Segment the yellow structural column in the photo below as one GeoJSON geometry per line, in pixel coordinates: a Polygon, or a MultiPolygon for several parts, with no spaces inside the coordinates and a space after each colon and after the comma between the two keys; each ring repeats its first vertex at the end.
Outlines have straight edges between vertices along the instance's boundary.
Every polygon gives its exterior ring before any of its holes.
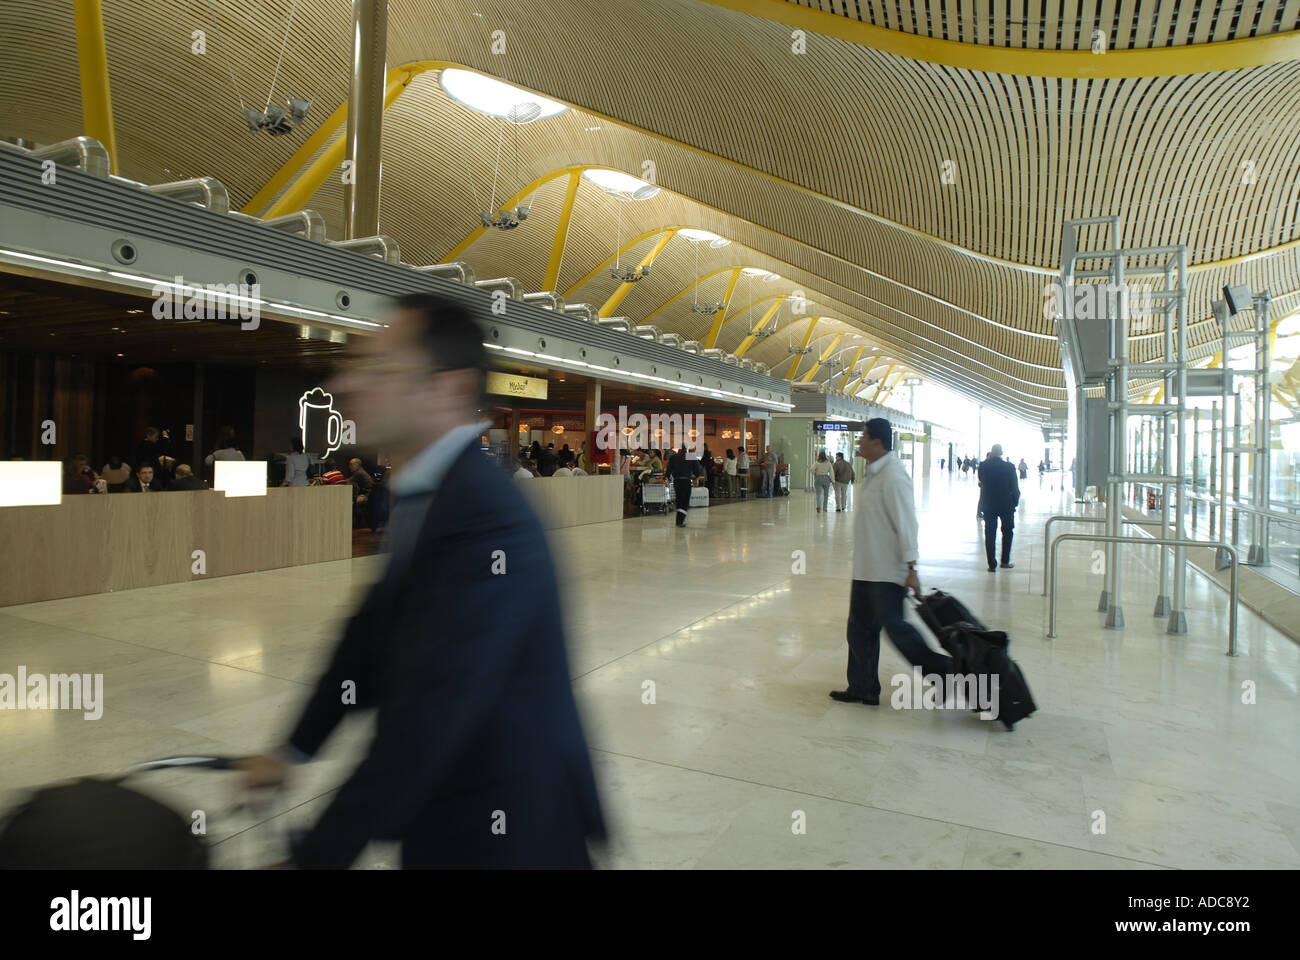
{"type": "Polygon", "coordinates": [[[876,403],[885,387],[887,381],[894,368],[895,364],[890,364],[885,373],[881,379],[880,384],[873,395],[871,402],[876,403]]]}
{"type": "Polygon", "coordinates": [[[571,174],[554,240],[542,290],[547,291],[556,291],[563,252],[574,205],[583,174],[575,170],[571,174]]]}
{"type": "MultiPolygon", "coordinates": [[[[801,345],[802,348],[806,348],[810,342],[819,318],[812,318],[806,335],[801,345]]],[[[792,381],[803,354],[797,354],[793,358],[788,372],[785,379],[792,381]]]]}
{"type": "MultiPolygon", "coordinates": [[[[863,352],[865,351],[866,347],[865,346],[859,348],[857,352],[854,356],[854,360],[848,365],[844,379],[842,382],[841,387],[848,382],[848,377],[860,359],[863,352]]],[[[833,378],[833,370],[831,376],[828,380],[833,378]]]]}
{"type": "Polygon", "coordinates": [[[74,7],[85,135],[101,142],[108,152],[111,172],[117,173],[119,169],[115,135],[101,0],[75,0],[74,7]]]}
{"type": "MultiPolygon", "coordinates": [[[[312,162],[265,213],[264,218],[270,218],[295,212],[303,208],[330,175],[341,167],[346,156],[346,136],[339,136],[312,162]]],[[[406,88],[414,74],[408,71],[395,70],[388,73],[383,107],[386,111],[406,88]]],[[[347,103],[343,103],[297,153],[304,153],[313,142],[322,143],[346,121],[347,103]],[[321,136],[322,130],[334,123],[333,129],[321,136]]],[[[284,174],[283,169],[245,208],[245,212],[254,212],[259,199],[284,174]]],[[[287,180],[286,175],[280,182],[287,180]]]]}
{"type": "Polygon", "coordinates": [[[873,357],[853,384],[846,392],[852,395],[862,381],[875,364],[879,362],[880,355],[873,357]]]}
{"type": "Polygon", "coordinates": [[[660,236],[664,229],[657,229],[641,235],[627,242],[613,254],[593,267],[586,275],[564,292],[562,296],[567,300],[570,296],[590,282],[601,272],[614,263],[616,259],[649,238],[660,236]]]}
{"type": "MultiPolygon", "coordinates": [[[[785,300],[784,296],[776,298],[776,301],[759,322],[753,329],[757,331],[763,328],[771,317],[775,314],[785,300]]],[[[741,342],[736,351],[737,357],[743,357],[745,353],[753,344],[757,340],[754,335],[750,334],[741,342]]]]}
{"type": "Polygon", "coordinates": [[[723,302],[723,308],[716,316],[708,336],[704,344],[705,348],[712,348],[716,346],[717,340],[724,325],[730,303],[737,283],[743,268],[738,267],[733,269],[732,273],[723,302]]]}
{"type": "Polygon", "coordinates": [[[834,337],[827,348],[815,363],[808,373],[803,377],[801,382],[809,383],[822,364],[830,355],[844,335],[840,334],[834,337]]]}
{"type": "MultiPolygon", "coordinates": [[[[609,317],[621,304],[634,285],[630,282],[621,283],[599,310],[599,317],[609,317]]],[[[638,265],[638,269],[649,266],[676,234],[679,228],[675,227],[668,230],[643,258],[638,265]]]]}

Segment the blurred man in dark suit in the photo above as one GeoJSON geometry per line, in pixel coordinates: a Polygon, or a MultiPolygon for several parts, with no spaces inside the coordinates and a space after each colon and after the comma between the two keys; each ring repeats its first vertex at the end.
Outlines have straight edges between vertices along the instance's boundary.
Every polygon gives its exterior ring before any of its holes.
{"type": "Polygon", "coordinates": [[[376,733],[367,755],[292,855],[297,867],[347,867],[371,838],[401,840],[403,867],[590,867],[587,841],[604,839],[604,826],[591,765],[571,687],[556,579],[542,526],[509,476],[481,454],[479,446],[486,361],[481,328],[461,306],[425,294],[401,298],[387,328],[362,342],[363,355],[332,381],[328,389],[348,407],[372,444],[408,458],[390,485],[395,496],[385,572],[348,624],[330,664],[283,748],[244,764],[249,787],[277,784],[284,777],[286,761],[314,755],[351,706],[377,709],[376,733]],[[529,611],[530,629],[501,613],[510,609],[529,611]]]}

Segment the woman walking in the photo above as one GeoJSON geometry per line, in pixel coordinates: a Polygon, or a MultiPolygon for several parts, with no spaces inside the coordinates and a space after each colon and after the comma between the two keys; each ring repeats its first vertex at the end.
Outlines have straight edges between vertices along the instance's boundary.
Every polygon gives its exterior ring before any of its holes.
{"type": "Polygon", "coordinates": [[[812,469],[815,485],[815,499],[817,512],[820,513],[827,508],[831,488],[833,467],[827,457],[825,451],[820,451],[812,469]]]}

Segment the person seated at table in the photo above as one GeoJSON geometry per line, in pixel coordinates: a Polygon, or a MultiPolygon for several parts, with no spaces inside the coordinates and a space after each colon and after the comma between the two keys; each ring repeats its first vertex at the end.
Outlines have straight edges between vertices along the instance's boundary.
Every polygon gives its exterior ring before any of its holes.
{"type": "Polygon", "coordinates": [[[91,494],[100,492],[96,482],[97,478],[89,464],[88,458],[83,455],[74,455],[65,462],[64,471],[63,492],[70,495],[75,494],[91,494]]]}
{"type": "Polygon", "coordinates": [[[527,457],[521,457],[517,462],[513,477],[517,479],[530,479],[536,476],[535,472],[531,469],[527,457]]]}
{"type": "Polygon", "coordinates": [[[557,468],[553,476],[558,477],[570,477],[574,476],[574,472],[572,468],[567,465],[567,461],[561,461],[562,465],[557,468]]]}
{"type": "Polygon", "coordinates": [[[313,485],[334,485],[347,484],[348,480],[339,469],[334,458],[328,457],[322,463],[322,474],[313,481],[313,485]]]}
{"type": "Polygon", "coordinates": [[[575,462],[571,469],[572,475],[576,477],[583,477],[591,475],[587,471],[582,468],[582,466],[575,462]]]}
{"type": "Polygon", "coordinates": [[[146,464],[137,468],[136,474],[126,483],[126,492],[159,492],[162,488],[156,480],[153,465],[146,464]]]}
{"type": "Polygon", "coordinates": [[[205,464],[213,465],[216,460],[226,461],[244,461],[245,457],[240,449],[239,451],[235,437],[231,435],[224,439],[218,448],[205,457],[205,464]]]}
{"type": "Polygon", "coordinates": [[[348,482],[354,486],[355,492],[354,496],[357,503],[363,503],[367,501],[373,489],[374,482],[370,475],[364,470],[362,462],[359,458],[352,458],[349,462],[349,469],[348,482]]]}
{"type": "Polygon", "coordinates": [[[107,483],[109,492],[120,492],[125,489],[126,483],[130,480],[132,473],[130,466],[124,463],[119,455],[110,455],[108,462],[100,473],[100,477],[107,483]]]}
{"type": "Polygon", "coordinates": [[[176,466],[173,481],[167,489],[171,491],[200,491],[209,489],[201,478],[194,475],[191,466],[182,462],[176,466]]]}

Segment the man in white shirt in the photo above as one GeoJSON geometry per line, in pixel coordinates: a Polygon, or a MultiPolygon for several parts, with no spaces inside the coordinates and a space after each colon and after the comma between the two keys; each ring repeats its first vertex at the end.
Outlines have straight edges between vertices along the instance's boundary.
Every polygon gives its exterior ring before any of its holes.
{"type": "Polygon", "coordinates": [[[847,689],[829,693],[837,701],[878,705],[881,689],[878,674],[880,632],[883,626],[895,647],[911,664],[921,666],[925,675],[952,673],[952,659],[930,648],[915,627],[904,619],[903,602],[909,587],[920,598],[921,588],[915,567],[918,559],[917,524],[912,481],[901,461],[892,453],[892,430],[888,420],[877,418],[867,422],[858,449],[868,464],[856,496],[854,569],[847,632],[848,648],[847,689]]]}
{"type": "Polygon", "coordinates": [[[558,477],[574,477],[574,472],[568,465],[557,468],[553,476],[558,477]]]}

